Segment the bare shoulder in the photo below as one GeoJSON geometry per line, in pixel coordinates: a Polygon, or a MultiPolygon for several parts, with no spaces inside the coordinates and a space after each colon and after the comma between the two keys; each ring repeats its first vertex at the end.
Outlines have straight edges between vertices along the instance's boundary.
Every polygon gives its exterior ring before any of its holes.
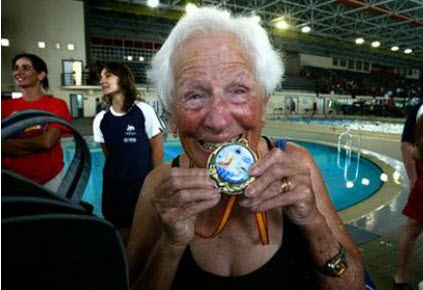
{"type": "Polygon", "coordinates": [[[296,159],[303,162],[310,162],[314,164],[314,162],[312,156],[308,150],[302,146],[292,142],[287,142],[286,144],[285,151],[296,159]]]}

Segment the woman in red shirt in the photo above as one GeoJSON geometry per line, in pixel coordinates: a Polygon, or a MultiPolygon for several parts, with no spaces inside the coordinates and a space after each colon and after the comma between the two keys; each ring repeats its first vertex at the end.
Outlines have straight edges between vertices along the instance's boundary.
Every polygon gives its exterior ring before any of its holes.
{"type": "MultiPolygon", "coordinates": [[[[23,176],[37,183],[42,184],[55,191],[59,185],[62,178],[62,170],[64,166],[63,157],[63,152],[60,143],[61,134],[67,129],[59,124],[37,124],[17,133],[14,137],[2,141],[2,168],[7,169],[23,176]]],[[[44,93],[48,89],[49,85],[47,75],[48,72],[46,63],[38,56],[31,54],[24,53],[16,56],[12,59],[13,78],[22,91],[24,97],[2,101],[2,107],[1,116],[2,120],[10,115],[19,111],[35,109],[47,111],[58,115],[70,122],[71,118],[67,105],[64,101],[44,93]]]]}

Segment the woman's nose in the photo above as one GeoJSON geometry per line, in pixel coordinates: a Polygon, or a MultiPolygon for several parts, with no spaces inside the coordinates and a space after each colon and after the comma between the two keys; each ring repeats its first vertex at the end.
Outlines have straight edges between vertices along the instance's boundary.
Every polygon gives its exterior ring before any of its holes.
{"type": "Polygon", "coordinates": [[[21,73],[22,69],[19,67],[15,67],[13,70],[13,74],[17,74],[21,73]]]}
{"type": "Polygon", "coordinates": [[[204,121],[204,125],[213,132],[220,132],[228,128],[231,120],[230,108],[229,108],[227,103],[219,96],[213,96],[210,104],[209,105],[206,117],[204,121]]]}

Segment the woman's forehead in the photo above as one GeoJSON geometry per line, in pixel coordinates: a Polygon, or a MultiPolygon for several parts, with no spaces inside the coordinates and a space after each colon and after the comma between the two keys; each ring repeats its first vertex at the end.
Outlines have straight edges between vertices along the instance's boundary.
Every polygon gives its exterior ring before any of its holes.
{"type": "Polygon", "coordinates": [[[187,68],[198,66],[208,69],[216,69],[219,65],[232,63],[242,65],[252,71],[253,67],[251,58],[246,47],[239,39],[236,35],[229,33],[209,33],[211,34],[193,36],[185,40],[178,48],[173,59],[173,65],[176,78],[179,73],[187,68]]]}
{"type": "Polygon", "coordinates": [[[101,73],[102,75],[107,74],[113,74],[111,71],[106,68],[103,68],[101,71],[101,73]]]}
{"type": "Polygon", "coordinates": [[[27,64],[32,66],[32,62],[31,59],[30,59],[26,57],[22,57],[18,59],[17,59],[15,63],[15,65],[20,64],[27,64]]]}

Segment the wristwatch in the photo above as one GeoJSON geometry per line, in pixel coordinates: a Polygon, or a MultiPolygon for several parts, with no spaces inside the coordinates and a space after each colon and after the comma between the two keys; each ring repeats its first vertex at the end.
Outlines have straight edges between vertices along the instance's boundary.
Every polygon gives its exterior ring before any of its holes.
{"type": "Polygon", "coordinates": [[[318,268],[321,273],[328,276],[334,277],[338,277],[345,273],[348,267],[345,251],[344,247],[339,243],[340,247],[339,252],[332,259],[328,260],[324,266],[318,268]]]}

